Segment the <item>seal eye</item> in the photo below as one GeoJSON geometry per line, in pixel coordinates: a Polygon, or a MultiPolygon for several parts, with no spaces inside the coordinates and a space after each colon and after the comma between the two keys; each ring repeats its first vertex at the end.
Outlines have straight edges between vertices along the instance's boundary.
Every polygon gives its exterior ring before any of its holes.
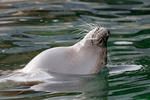
{"type": "Polygon", "coordinates": [[[100,46],[106,46],[105,40],[106,39],[102,38],[98,41],[97,45],[100,46]]]}
{"type": "Polygon", "coordinates": [[[103,39],[100,39],[98,43],[99,44],[103,43],[103,39]]]}

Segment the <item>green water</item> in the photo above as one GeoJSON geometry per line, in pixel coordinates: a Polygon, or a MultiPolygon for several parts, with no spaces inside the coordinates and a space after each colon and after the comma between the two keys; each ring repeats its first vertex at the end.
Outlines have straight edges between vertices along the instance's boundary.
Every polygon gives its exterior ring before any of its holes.
{"type": "MultiPolygon", "coordinates": [[[[60,46],[68,46],[72,45],[81,39],[85,34],[85,30],[89,29],[88,23],[98,24],[102,26],[106,27],[110,29],[111,35],[108,42],[108,61],[107,70],[99,74],[99,75],[83,77],[71,77],[71,79],[78,80],[79,82],[67,80],[65,82],[61,80],[55,82],[59,82],[55,84],[44,85],[42,89],[37,91],[31,90],[26,90],[30,87],[26,86],[15,85],[14,86],[12,82],[11,86],[4,87],[5,84],[1,84],[0,89],[0,100],[150,100],[150,31],[150,0],[56,0],[0,0],[0,70],[4,71],[7,70],[13,70],[17,69],[22,68],[36,55],[45,49],[60,46]],[[58,84],[60,81],[63,84],[58,84]]],[[[66,78],[66,76],[62,77],[61,79],[66,78]]]]}

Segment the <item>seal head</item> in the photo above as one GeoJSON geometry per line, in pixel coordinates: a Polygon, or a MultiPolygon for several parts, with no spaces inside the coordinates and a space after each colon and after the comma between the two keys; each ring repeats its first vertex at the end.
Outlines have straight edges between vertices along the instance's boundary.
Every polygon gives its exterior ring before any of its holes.
{"type": "MultiPolygon", "coordinates": [[[[101,68],[105,66],[107,63],[107,41],[110,35],[110,31],[107,29],[103,27],[97,27],[95,28],[88,33],[83,39],[84,40],[80,40],[82,41],[78,43],[81,45],[81,49],[80,47],[81,50],[84,49],[88,50],[89,48],[89,52],[88,53],[92,52],[96,54],[97,55],[96,57],[96,61],[94,66],[90,72],[90,73],[94,73],[99,72],[101,68]]],[[[95,59],[93,58],[92,57],[91,55],[91,58],[92,59],[95,59]]]]}
{"type": "Polygon", "coordinates": [[[110,33],[111,32],[107,29],[103,27],[97,27],[95,28],[88,33],[84,38],[83,41],[84,39],[85,43],[84,41],[85,45],[90,45],[94,46],[95,45],[99,47],[106,47],[107,45],[107,41],[109,37],[110,33]]]}

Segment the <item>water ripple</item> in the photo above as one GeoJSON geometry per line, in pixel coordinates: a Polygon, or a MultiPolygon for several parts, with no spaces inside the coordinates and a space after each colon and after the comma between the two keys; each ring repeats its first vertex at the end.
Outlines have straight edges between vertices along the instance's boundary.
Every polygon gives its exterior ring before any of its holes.
{"type": "MultiPolygon", "coordinates": [[[[108,51],[109,59],[107,68],[109,69],[109,75],[105,75],[109,78],[108,79],[103,77],[90,82],[86,80],[83,86],[85,90],[71,91],[67,93],[63,92],[56,93],[54,92],[44,92],[32,90],[24,90],[28,87],[15,86],[12,82],[12,88],[6,88],[0,89],[0,100],[7,99],[16,99],[14,100],[25,99],[40,100],[42,99],[55,100],[63,99],[67,100],[78,99],[84,100],[91,99],[98,100],[102,99],[115,100],[127,100],[131,99],[134,100],[149,99],[150,79],[149,75],[150,59],[150,29],[150,4],[149,0],[112,0],[67,0],[22,0],[0,0],[0,70],[6,70],[13,69],[13,70],[24,67],[33,57],[45,49],[60,46],[68,46],[72,45],[83,38],[86,33],[85,31],[89,31],[93,27],[92,24],[103,26],[109,28],[111,32],[111,35],[108,42],[108,51]],[[99,86],[102,84],[97,84],[101,82],[108,81],[102,85],[108,82],[109,85],[104,88],[105,92],[104,94],[99,86]],[[97,89],[93,87],[98,85],[97,89]],[[89,91],[84,91],[87,89],[89,91]]],[[[72,86],[71,88],[79,86],[76,83],[76,86],[72,86]]],[[[39,89],[38,85],[35,89],[39,89]]],[[[4,71],[0,71],[0,74],[4,71]]],[[[52,85],[58,85],[57,83],[52,85]]],[[[67,84],[66,88],[63,89],[67,89],[67,84]]],[[[98,78],[97,76],[94,77],[98,78]]]]}

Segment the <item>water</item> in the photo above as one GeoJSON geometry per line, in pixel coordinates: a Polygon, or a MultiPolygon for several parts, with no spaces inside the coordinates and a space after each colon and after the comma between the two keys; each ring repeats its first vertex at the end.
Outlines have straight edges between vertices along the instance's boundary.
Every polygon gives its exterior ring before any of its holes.
{"type": "Polygon", "coordinates": [[[150,1],[148,0],[86,0],[56,0],[33,0],[0,0],[0,70],[4,71],[7,70],[13,70],[17,69],[22,68],[36,55],[40,52],[48,48],[60,46],[68,46],[72,45],[81,39],[85,34],[85,32],[89,27],[87,23],[99,24],[100,25],[109,28],[111,32],[111,36],[108,42],[108,55],[109,57],[107,66],[108,70],[105,70],[97,75],[81,76],[65,76],[61,75],[55,76],[54,80],[48,80],[47,84],[34,85],[31,90],[29,86],[37,83],[25,84],[18,83],[13,82],[1,83],[0,88],[0,100],[121,100],[149,100],[150,98],[150,36],[150,1]],[[77,30],[77,28],[84,29],[82,30],[77,30]]]}

